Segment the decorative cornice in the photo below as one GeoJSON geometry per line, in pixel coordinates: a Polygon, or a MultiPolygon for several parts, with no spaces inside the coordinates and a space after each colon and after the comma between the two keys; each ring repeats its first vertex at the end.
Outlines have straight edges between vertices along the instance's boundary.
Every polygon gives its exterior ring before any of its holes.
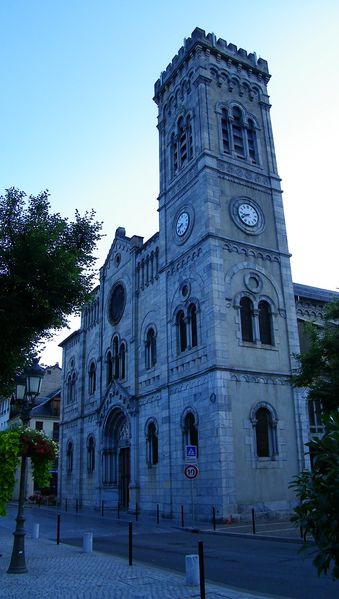
{"type": "Polygon", "coordinates": [[[167,268],[167,277],[168,277],[175,274],[186,267],[188,264],[196,260],[200,255],[202,251],[202,247],[198,247],[198,248],[188,253],[178,260],[173,263],[170,268],[167,268]]]}
{"type": "Polygon", "coordinates": [[[219,159],[217,162],[217,168],[222,171],[227,175],[229,180],[236,181],[240,179],[245,180],[249,184],[260,186],[267,188],[271,188],[271,182],[269,177],[260,173],[254,171],[243,167],[231,164],[228,162],[219,159]]]}
{"type": "Polygon", "coordinates": [[[280,258],[278,254],[274,252],[268,250],[264,248],[262,249],[253,248],[253,246],[246,247],[245,245],[232,241],[225,241],[222,248],[229,252],[243,255],[249,258],[260,259],[266,261],[280,263],[280,258]]]}

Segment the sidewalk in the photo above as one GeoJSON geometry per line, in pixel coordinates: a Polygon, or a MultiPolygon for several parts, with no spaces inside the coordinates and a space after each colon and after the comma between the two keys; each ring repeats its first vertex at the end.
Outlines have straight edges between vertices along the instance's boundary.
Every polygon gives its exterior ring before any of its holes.
{"type": "MultiPolygon", "coordinates": [[[[13,535],[0,524],[0,543],[2,556],[0,560],[0,598],[9,599],[40,599],[46,596],[52,596],[61,599],[173,599],[200,598],[199,586],[186,586],[185,577],[167,570],[146,566],[136,563],[129,567],[127,560],[96,552],[86,554],[79,548],[63,544],[58,545],[54,542],[41,538],[37,540],[30,538],[30,533],[26,533],[25,544],[26,564],[29,572],[25,574],[7,574],[13,543],[13,535]]],[[[268,599],[268,596],[240,592],[222,585],[206,583],[206,599],[268,599]]]]}

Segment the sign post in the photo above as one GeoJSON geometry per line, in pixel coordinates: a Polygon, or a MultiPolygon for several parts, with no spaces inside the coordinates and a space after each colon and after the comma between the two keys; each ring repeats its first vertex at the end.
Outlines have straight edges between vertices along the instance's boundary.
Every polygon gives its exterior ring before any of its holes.
{"type": "Polygon", "coordinates": [[[195,514],[194,511],[194,482],[193,482],[197,477],[199,473],[199,470],[196,464],[186,464],[184,470],[184,474],[187,479],[191,481],[191,491],[192,521],[192,525],[194,525],[195,514]]]}

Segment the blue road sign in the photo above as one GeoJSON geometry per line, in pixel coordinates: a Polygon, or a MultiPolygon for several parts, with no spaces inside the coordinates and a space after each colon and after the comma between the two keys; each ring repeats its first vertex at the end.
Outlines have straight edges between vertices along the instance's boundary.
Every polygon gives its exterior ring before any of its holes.
{"type": "Polygon", "coordinates": [[[185,448],[185,457],[187,462],[191,463],[193,462],[194,463],[197,459],[197,446],[195,445],[186,445],[185,448]]]}

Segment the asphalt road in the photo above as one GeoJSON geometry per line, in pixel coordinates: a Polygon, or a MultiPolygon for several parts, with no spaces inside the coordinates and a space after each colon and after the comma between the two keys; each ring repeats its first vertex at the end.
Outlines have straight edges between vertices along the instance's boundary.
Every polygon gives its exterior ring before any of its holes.
{"type": "MultiPolygon", "coordinates": [[[[133,560],[185,573],[185,555],[198,552],[198,539],[204,542],[205,570],[206,579],[227,585],[239,589],[292,599],[336,599],[339,595],[339,582],[334,582],[328,577],[318,577],[310,557],[299,553],[300,543],[275,540],[215,533],[194,533],[162,523],[157,527],[154,521],[147,525],[141,522],[133,523],[133,560]]],[[[93,550],[128,558],[128,521],[96,517],[68,513],[61,515],[61,542],[77,545],[82,545],[82,532],[93,531],[93,550]]],[[[28,531],[33,522],[40,522],[40,534],[56,540],[56,514],[51,511],[34,509],[26,511],[28,531]]],[[[8,527],[14,524],[15,509],[10,508],[10,513],[1,523],[8,527]]]]}

